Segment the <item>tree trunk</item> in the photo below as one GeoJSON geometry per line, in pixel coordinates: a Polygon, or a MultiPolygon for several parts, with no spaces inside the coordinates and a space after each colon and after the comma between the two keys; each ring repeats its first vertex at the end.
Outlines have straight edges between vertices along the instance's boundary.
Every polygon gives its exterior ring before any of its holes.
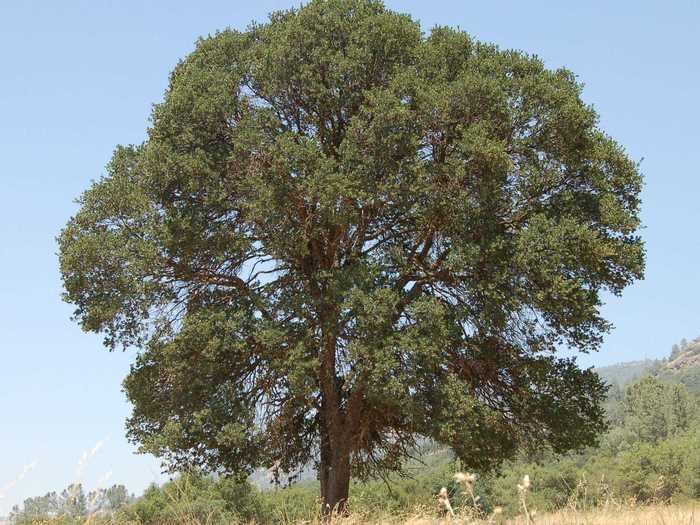
{"type": "Polygon", "coordinates": [[[346,447],[340,447],[334,450],[330,446],[330,440],[322,438],[321,457],[319,476],[321,488],[322,507],[322,515],[327,518],[332,514],[344,514],[347,510],[351,472],[350,467],[350,454],[346,447]]]}
{"type": "Polygon", "coordinates": [[[329,403],[325,396],[322,402],[322,408],[320,424],[320,454],[319,475],[322,505],[321,513],[326,519],[335,514],[345,514],[347,507],[351,471],[350,466],[350,449],[348,445],[342,422],[338,416],[338,409],[337,405],[329,403]]]}
{"type": "Polygon", "coordinates": [[[351,451],[350,440],[344,411],[341,407],[341,391],[336,373],[337,328],[337,312],[322,301],[322,294],[318,291],[320,306],[318,314],[321,327],[321,338],[319,380],[321,393],[320,422],[320,454],[319,477],[321,487],[322,513],[325,519],[335,514],[345,514],[347,509],[351,471],[350,463],[351,451]]]}

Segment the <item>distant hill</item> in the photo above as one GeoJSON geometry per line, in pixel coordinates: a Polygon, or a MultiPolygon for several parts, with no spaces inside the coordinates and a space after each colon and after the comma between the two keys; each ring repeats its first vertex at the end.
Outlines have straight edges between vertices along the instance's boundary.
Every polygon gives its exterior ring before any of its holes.
{"type": "Polygon", "coordinates": [[[596,372],[606,383],[623,387],[628,384],[633,382],[647,374],[652,373],[663,365],[662,360],[657,360],[645,359],[645,360],[626,362],[603,367],[596,368],[596,372]]]}
{"type": "Polygon", "coordinates": [[[667,363],[665,367],[669,370],[676,371],[681,371],[689,368],[700,367],[700,337],[685,345],[687,346],[679,351],[678,355],[674,356],[672,360],[667,363]]]}
{"type": "Polygon", "coordinates": [[[657,373],[657,377],[664,381],[684,384],[690,392],[700,393],[700,337],[690,343],[684,348],[671,360],[666,363],[657,373]]]}
{"type": "Polygon", "coordinates": [[[603,380],[609,384],[618,386],[622,388],[648,374],[652,375],[663,381],[671,383],[680,383],[685,385],[689,391],[700,393],[700,336],[689,343],[683,342],[680,347],[674,344],[674,350],[670,358],[654,360],[650,359],[628,362],[597,368],[596,371],[603,380]]]}

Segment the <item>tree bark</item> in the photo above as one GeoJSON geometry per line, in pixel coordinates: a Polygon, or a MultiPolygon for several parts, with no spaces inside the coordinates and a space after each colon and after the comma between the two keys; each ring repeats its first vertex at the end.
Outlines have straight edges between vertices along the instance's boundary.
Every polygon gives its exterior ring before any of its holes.
{"type": "Polygon", "coordinates": [[[347,510],[351,472],[350,465],[350,452],[345,446],[334,450],[330,446],[330,440],[322,444],[319,476],[321,488],[322,512],[323,517],[329,517],[333,514],[344,514],[347,510]]]}
{"type": "Polygon", "coordinates": [[[320,435],[320,459],[319,478],[321,486],[322,510],[322,516],[328,517],[335,513],[344,514],[347,509],[351,471],[350,462],[351,450],[344,411],[341,407],[341,395],[336,374],[336,364],[335,360],[336,342],[335,332],[331,329],[327,329],[324,334],[321,356],[320,378],[321,388],[320,435]]]}

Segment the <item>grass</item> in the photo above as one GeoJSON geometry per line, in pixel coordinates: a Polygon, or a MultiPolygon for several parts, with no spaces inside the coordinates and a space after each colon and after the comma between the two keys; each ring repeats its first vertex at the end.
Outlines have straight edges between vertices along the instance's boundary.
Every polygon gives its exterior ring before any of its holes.
{"type": "MultiPolygon", "coordinates": [[[[534,522],[539,525],[669,525],[674,524],[692,525],[700,522],[700,506],[660,506],[638,507],[623,509],[601,509],[589,512],[569,512],[565,511],[543,516],[534,522]]],[[[508,522],[514,525],[520,525],[526,523],[519,518],[508,522]]]]}
{"type": "MultiPolygon", "coordinates": [[[[626,508],[608,509],[599,509],[588,512],[579,512],[567,510],[534,517],[533,522],[538,525],[700,525],[700,505],[655,506],[639,506],[626,508]]],[[[510,519],[501,519],[493,517],[482,520],[478,520],[448,517],[443,519],[416,515],[412,516],[396,517],[388,516],[371,520],[364,516],[357,516],[333,520],[333,525],[486,525],[490,524],[517,525],[526,525],[526,518],[522,516],[510,519]]],[[[306,522],[310,525],[316,525],[320,522],[312,523],[306,522]]]]}

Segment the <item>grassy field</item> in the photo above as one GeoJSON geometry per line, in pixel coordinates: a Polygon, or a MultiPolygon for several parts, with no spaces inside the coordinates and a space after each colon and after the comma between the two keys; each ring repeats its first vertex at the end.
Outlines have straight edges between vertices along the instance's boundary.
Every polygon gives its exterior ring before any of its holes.
{"type": "MultiPolygon", "coordinates": [[[[635,508],[611,510],[599,510],[588,513],[561,512],[536,518],[534,523],[542,525],[658,525],[683,524],[687,525],[700,523],[700,506],[690,506],[639,507],[635,508]]],[[[524,519],[517,519],[507,522],[516,525],[526,524],[524,519]]]]}
{"type": "Polygon", "coordinates": [[[700,504],[684,506],[645,506],[609,509],[600,509],[589,512],[564,511],[540,516],[535,515],[529,524],[525,516],[506,520],[493,516],[485,520],[475,520],[456,518],[439,519],[419,516],[389,517],[373,520],[363,517],[352,517],[332,521],[336,525],[464,525],[470,524],[477,525],[483,524],[534,525],[688,525],[700,524],[700,504]]]}

